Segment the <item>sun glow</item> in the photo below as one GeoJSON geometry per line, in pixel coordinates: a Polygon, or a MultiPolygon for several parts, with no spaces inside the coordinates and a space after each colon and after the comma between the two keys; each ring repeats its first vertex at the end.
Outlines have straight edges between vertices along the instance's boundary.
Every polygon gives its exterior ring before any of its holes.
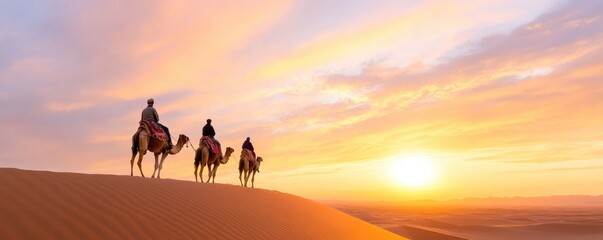
{"type": "Polygon", "coordinates": [[[431,183],[435,175],[435,170],[431,159],[424,155],[408,155],[393,159],[394,161],[391,167],[391,175],[396,182],[405,186],[412,187],[421,187],[431,183]]]}

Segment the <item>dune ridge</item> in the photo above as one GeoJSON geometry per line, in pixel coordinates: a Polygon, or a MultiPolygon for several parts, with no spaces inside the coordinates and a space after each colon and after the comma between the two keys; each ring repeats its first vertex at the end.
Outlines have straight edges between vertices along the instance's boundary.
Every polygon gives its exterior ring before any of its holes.
{"type": "Polygon", "coordinates": [[[406,239],[398,235],[316,202],[296,196],[269,190],[244,188],[225,184],[207,184],[167,179],[154,179],[126,176],[47,172],[0,168],[0,239],[275,239],[406,239]]]}

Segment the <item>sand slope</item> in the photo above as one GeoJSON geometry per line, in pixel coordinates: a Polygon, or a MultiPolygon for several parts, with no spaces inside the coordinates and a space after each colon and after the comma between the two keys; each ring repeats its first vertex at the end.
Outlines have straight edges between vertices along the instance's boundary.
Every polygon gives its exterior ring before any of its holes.
{"type": "Polygon", "coordinates": [[[303,198],[274,191],[258,189],[248,189],[237,186],[218,184],[206,184],[184,181],[123,176],[44,172],[0,168],[0,239],[274,239],[405,239],[399,236],[336,210],[303,198]]]}
{"type": "Polygon", "coordinates": [[[467,239],[454,236],[424,229],[423,228],[407,226],[402,225],[402,226],[387,228],[391,231],[399,234],[400,235],[408,237],[413,240],[469,240],[467,239]]]}

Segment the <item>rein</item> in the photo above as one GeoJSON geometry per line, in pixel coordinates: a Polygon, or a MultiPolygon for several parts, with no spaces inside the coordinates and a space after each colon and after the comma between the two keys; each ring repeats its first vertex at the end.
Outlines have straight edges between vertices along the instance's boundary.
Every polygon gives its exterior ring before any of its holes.
{"type": "MultiPolygon", "coordinates": [[[[186,145],[187,149],[188,148],[189,144],[196,153],[196,150],[193,145],[190,141],[190,137],[189,139],[186,143],[186,145]]],[[[177,142],[177,139],[176,139],[172,136],[171,135],[172,140],[177,142]]]]}
{"type": "Polygon", "coordinates": [[[186,144],[187,149],[189,144],[190,145],[192,149],[196,152],[196,150],[193,145],[190,141],[190,138],[186,144]]]}

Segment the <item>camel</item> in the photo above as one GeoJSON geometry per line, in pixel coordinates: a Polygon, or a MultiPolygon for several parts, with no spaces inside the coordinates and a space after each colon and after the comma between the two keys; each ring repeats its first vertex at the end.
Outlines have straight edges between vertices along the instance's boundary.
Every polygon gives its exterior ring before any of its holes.
{"type": "Polygon", "coordinates": [[[217,169],[220,164],[225,164],[228,162],[231,155],[234,151],[234,149],[230,147],[227,147],[224,155],[222,159],[218,159],[219,155],[213,153],[205,142],[200,142],[199,147],[196,151],[195,158],[194,167],[195,165],[194,173],[196,181],[198,183],[197,171],[200,164],[201,168],[198,175],[203,184],[203,179],[202,174],[204,167],[207,165],[209,173],[209,178],[207,181],[208,184],[210,180],[214,183],[217,169]],[[211,168],[213,164],[213,169],[211,168]]]}
{"type": "Polygon", "coordinates": [[[154,171],[152,177],[154,179],[156,171],[157,173],[157,178],[160,178],[160,174],[164,161],[168,154],[173,155],[179,153],[182,148],[189,140],[187,136],[180,134],[176,145],[173,146],[172,149],[168,150],[168,142],[165,140],[160,140],[156,138],[150,136],[147,130],[143,128],[138,135],[138,140],[136,140],[136,134],[134,135],[132,140],[133,142],[131,164],[131,176],[133,176],[133,169],[134,159],[138,153],[139,157],[137,164],[140,170],[141,176],[145,178],[145,176],[141,167],[142,163],[143,155],[146,155],[147,150],[154,153],[155,158],[155,162],[154,171]],[[161,153],[161,161],[159,162],[158,158],[161,153]]]}
{"type": "Polygon", "coordinates": [[[241,186],[247,187],[248,179],[251,174],[252,188],[254,188],[254,179],[256,172],[259,172],[259,168],[263,160],[262,157],[257,157],[256,160],[256,164],[253,164],[246,154],[244,152],[244,148],[241,153],[239,165],[239,177],[241,184],[241,186]],[[244,174],[245,184],[243,185],[242,176],[244,170],[244,174]]]}

